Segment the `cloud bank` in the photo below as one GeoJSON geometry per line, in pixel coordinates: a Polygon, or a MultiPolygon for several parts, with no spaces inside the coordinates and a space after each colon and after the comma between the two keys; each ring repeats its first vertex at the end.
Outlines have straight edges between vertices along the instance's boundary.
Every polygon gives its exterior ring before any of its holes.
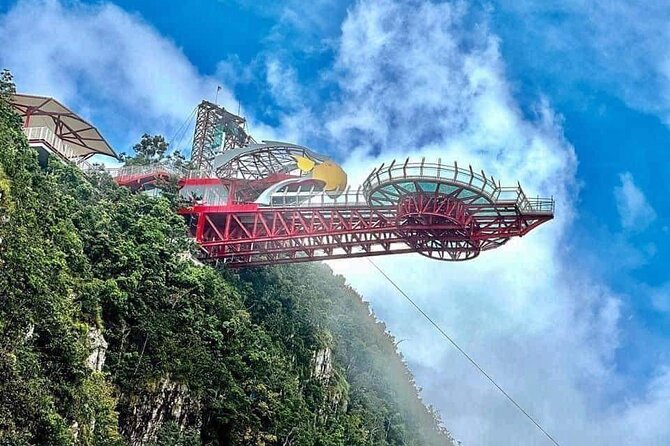
{"type": "Polygon", "coordinates": [[[624,0],[570,0],[558,2],[549,2],[530,0],[493,0],[493,4],[514,23],[515,31],[527,45],[524,49],[529,61],[545,70],[553,70],[552,76],[569,80],[574,88],[579,88],[581,83],[588,82],[614,94],[632,108],[659,116],[667,126],[670,122],[670,50],[667,43],[670,38],[670,7],[666,1],[658,0],[635,2],[624,0]]]}
{"type": "MultiPolygon", "coordinates": [[[[603,284],[594,282],[585,271],[576,271],[568,256],[570,224],[577,211],[576,160],[573,148],[562,134],[561,121],[545,100],[537,103],[533,114],[524,115],[513,95],[497,40],[484,23],[471,28],[466,4],[393,1],[358,2],[343,23],[336,68],[341,95],[321,119],[338,147],[347,148],[347,170],[360,180],[372,165],[408,156],[469,163],[513,185],[518,179],[529,193],[557,197],[557,219],[527,236],[466,264],[442,264],[415,255],[375,260],[527,409],[563,444],[583,445],[632,444],[658,445],[670,442],[670,429],[661,425],[645,427],[650,412],[657,419],[668,419],[670,407],[666,401],[668,370],[658,369],[658,378],[638,392],[639,400],[623,402],[617,397],[627,378],[617,373],[613,359],[618,346],[621,299],[603,284]]],[[[415,372],[427,400],[439,408],[448,426],[466,444],[547,444],[546,439],[422,320],[364,260],[331,262],[334,269],[343,274],[367,298],[395,335],[409,340],[399,345],[415,372]]]]}
{"type": "MultiPolygon", "coordinates": [[[[98,124],[109,128],[108,133],[124,133],[121,143],[134,143],[147,128],[170,136],[203,98],[213,99],[217,84],[213,77],[201,75],[174,43],[162,36],[140,17],[130,14],[110,3],[87,5],[77,2],[68,2],[66,7],[56,0],[32,0],[19,2],[0,18],[0,65],[11,69],[17,80],[20,91],[55,97],[98,124]]],[[[237,104],[231,92],[225,88],[219,95],[220,104],[237,104]]]]}

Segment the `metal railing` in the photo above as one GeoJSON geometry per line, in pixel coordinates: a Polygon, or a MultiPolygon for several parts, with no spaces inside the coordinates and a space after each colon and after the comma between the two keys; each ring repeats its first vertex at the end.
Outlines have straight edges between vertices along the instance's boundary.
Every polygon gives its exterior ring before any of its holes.
{"type": "Polygon", "coordinates": [[[554,202],[553,198],[542,198],[538,197],[534,198],[528,198],[523,191],[520,186],[515,187],[500,187],[496,200],[497,203],[513,203],[523,212],[550,213],[554,213],[554,202]]]}
{"type": "Polygon", "coordinates": [[[529,212],[554,214],[555,206],[555,202],[553,198],[543,198],[538,197],[534,198],[528,198],[528,208],[520,208],[522,212],[529,212]]]}
{"type": "Polygon", "coordinates": [[[185,179],[200,179],[217,178],[216,173],[204,170],[191,170],[183,168],[180,168],[181,174],[180,178],[185,179]]]}
{"type": "Polygon", "coordinates": [[[314,186],[309,189],[303,189],[296,191],[287,190],[275,192],[272,196],[269,206],[274,207],[296,206],[307,207],[342,206],[368,206],[362,187],[352,190],[350,186],[345,190],[341,192],[328,192],[318,189],[314,186]]]}
{"type": "Polygon", "coordinates": [[[491,176],[487,176],[483,171],[475,172],[470,165],[466,168],[460,167],[457,163],[451,164],[442,164],[440,159],[437,163],[427,163],[424,158],[419,162],[411,162],[408,157],[404,163],[397,163],[395,159],[390,165],[383,164],[372,172],[363,183],[363,189],[367,198],[373,190],[382,185],[399,180],[410,180],[420,182],[424,180],[438,180],[477,191],[497,203],[514,203],[521,212],[554,213],[554,198],[544,198],[528,199],[520,185],[516,187],[503,187],[491,176]]]}
{"type": "Polygon", "coordinates": [[[133,165],[114,168],[106,168],[105,170],[114,178],[118,178],[141,177],[155,175],[172,175],[182,177],[182,171],[178,168],[166,164],[158,163],[154,164],[146,165],[133,165]]]}
{"type": "MultiPolygon", "coordinates": [[[[522,213],[554,213],[554,198],[527,198],[520,185],[516,187],[503,187],[492,177],[487,177],[484,172],[475,172],[470,166],[466,169],[458,166],[458,164],[426,163],[424,158],[420,163],[411,163],[408,158],[403,164],[393,162],[387,166],[383,164],[374,170],[356,190],[349,186],[341,193],[323,191],[316,185],[309,188],[303,187],[296,190],[285,189],[273,193],[268,204],[272,207],[301,206],[311,207],[332,206],[367,206],[369,196],[372,190],[391,181],[410,180],[419,182],[427,180],[438,180],[475,190],[488,197],[496,204],[514,204],[522,213]]],[[[181,179],[214,178],[211,172],[191,170],[168,163],[156,163],[149,165],[126,166],[118,168],[105,168],[111,176],[118,179],[165,175],[176,176],[181,179]]],[[[218,192],[202,190],[201,195],[211,193],[213,196],[199,197],[204,202],[224,203],[227,199],[218,192]]]]}
{"type": "Polygon", "coordinates": [[[200,205],[204,204],[211,205],[224,205],[228,203],[228,190],[223,184],[212,186],[198,186],[186,185],[180,189],[179,194],[181,198],[194,205],[200,205]]]}
{"type": "Polygon", "coordinates": [[[33,143],[38,142],[47,145],[48,147],[59,155],[68,160],[74,160],[79,157],[74,148],[60,139],[49,127],[25,127],[23,131],[29,143],[33,143]]]}
{"type": "Polygon", "coordinates": [[[146,165],[134,165],[110,168],[105,168],[105,171],[109,173],[113,178],[120,178],[139,177],[155,175],[166,175],[175,176],[181,179],[192,179],[213,178],[216,176],[209,172],[198,170],[190,170],[183,167],[174,165],[173,163],[162,162],[160,163],[154,163],[146,165]]]}

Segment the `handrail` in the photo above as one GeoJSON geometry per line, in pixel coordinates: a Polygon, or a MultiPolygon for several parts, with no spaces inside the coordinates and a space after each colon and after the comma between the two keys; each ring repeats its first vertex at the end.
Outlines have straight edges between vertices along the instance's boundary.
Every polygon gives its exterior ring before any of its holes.
{"type": "MultiPolygon", "coordinates": [[[[293,191],[286,189],[272,194],[269,207],[301,206],[308,207],[331,206],[367,206],[373,190],[380,186],[402,179],[418,181],[427,180],[440,180],[474,190],[489,198],[494,204],[515,205],[521,213],[554,213],[554,198],[527,198],[520,185],[513,187],[503,187],[492,177],[487,177],[483,171],[479,173],[474,171],[470,165],[467,169],[454,164],[446,165],[441,162],[428,164],[423,158],[420,163],[411,163],[408,158],[404,163],[393,162],[388,165],[383,164],[372,171],[363,184],[353,191],[350,186],[339,194],[314,189],[293,191]]],[[[191,170],[165,162],[146,165],[135,165],[104,169],[114,178],[128,178],[160,174],[177,176],[181,179],[212,178],[212,174],[204,171],[191,170]]],[[[222,199],[218,196],[217,201],[222,199]]]]}
{"type": "Polygon", "coordinates": [[[344,206],[366,206],[368,205],[361,187],[359,187],[353,192],[349,186],[346,190],[338,194],[332,192],[320,191],[315,192],[313,188],[307,191],[289,191],[287,190],[273,194],[269,207],[278,207],[295,206],[298,204],[302,207],[344,206]]]}
{"type": "Polygon", "coordinates": [[[141,176],[153,174],[164,174],[176,176],[182,179],[193,179],[212,178],[214,174],[200,170],[190,170],[180,166],[177,166],[170,162],[160,162],[144,165],[133,165],[118,167],[108,167],[104,169],[114,178],[123,178],[137,176],[141,176]]]}
{"type": "Polygon", "coordinates": [[[155,163],[147,165],[134,165],[109,168],[105,168],[105,171],[110,174],[114,178],[123,178],[156,174],[164,174],[182,177],[184,172],[181,168],[162,163],[155,163]]]}
{"type": "Polygon", "coordinates": [[[41,127],[26,127],[22,129],[28,141],[33,142],[37,141],[45,143],[53,150],[69,161],[80,156],[75,151],[73,147],[61,140],[49,127],[43,126],[41,127]]]}
{"type": "Polygon", "coordinates": [[[363,190],[368,199],[374,189],[382,185],[404,179],[419,181],[424,180],[442,180],[457,185],[475,190],[491,199],[494,203],[514,203],[521,212],[532,213],[554,213],[554,198],[543,198],[529,199],[523,191],[520,185],[516,187],[501,187],[493,177],[489,177],[481,170],[481,174],[474,171],[470,165],[468,169],[460,168],[456,162],[452,165],[446,165],[441,162],[435,163],[426,163],[425,158],[418,162],[412,162],[408,159],[402,164],[392,163],[388,165],[383,164],[372,172],[363,183],[363,190]]]}

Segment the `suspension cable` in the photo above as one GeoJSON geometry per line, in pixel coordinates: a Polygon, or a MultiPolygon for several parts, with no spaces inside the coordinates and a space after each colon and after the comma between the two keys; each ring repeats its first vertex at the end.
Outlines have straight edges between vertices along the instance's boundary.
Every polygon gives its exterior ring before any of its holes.
{"type": "Polygon", "coordinates": [[[450,343],[485,377],[527,418],[556,446],[560,446],[558,442],[513,398],[466,352],[420,307],[410,298],[408,294],[403,291],[398,284],[391,279],[378,265],[369,258],[367,258],[370,264],[398,291],[425,319],[450,343]]]}
{"type": "Polygon", "coordinates": [[[179,137],[179,143],[180,145],[187,131],[190,126],[190,124],[193,119],[198,107],[196,105],[191,112],[182,124],[177,129],[172,137],[168,142],[173,148],[177,148],[174,143],[178,135],[179,137]]]}

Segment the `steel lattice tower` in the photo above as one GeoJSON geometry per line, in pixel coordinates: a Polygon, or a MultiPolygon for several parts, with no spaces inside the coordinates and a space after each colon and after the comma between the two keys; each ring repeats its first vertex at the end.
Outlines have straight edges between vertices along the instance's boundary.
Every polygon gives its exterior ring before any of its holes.
{"type": "Polygon", "coordinates": [[[230,149],[242,147],[254,141],[246,132],[246,119],[229,112],[223,107],[205,100],[203,100],[198,107],[193,142],[191,160],[195,169],[206,171],[212,171],[212,161],[216,155],[230,149]]]}

